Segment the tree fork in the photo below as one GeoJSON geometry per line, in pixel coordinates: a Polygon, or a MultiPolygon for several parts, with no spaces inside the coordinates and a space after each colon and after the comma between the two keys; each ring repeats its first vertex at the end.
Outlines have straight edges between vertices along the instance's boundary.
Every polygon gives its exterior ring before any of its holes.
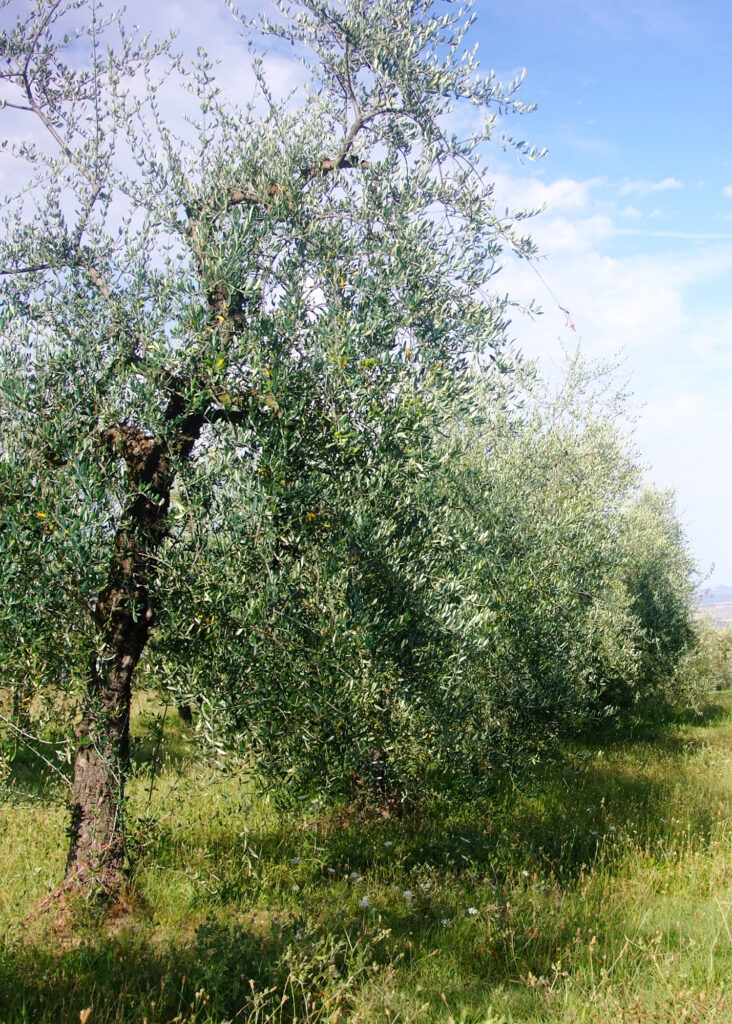
{"type": "Polygon", "coordinates": [[[187,414],[181,392],[172,392],[166,411],[172,437],[156,440],[128,422],[105,429],[101,440],[110,453],[125,460],[130,502],[124,524],[117,532],[107,585],[95,604],[94,616],[103,651],[92,660],[84,710],[76,731],[77,748],[74,760],[74,778],[65,884],[87,889],[96,886],[105,898],[114,898],[124,883],[124,796],[129,764],[129,736],[133,675],[148,641],[153,615],[149,589],[157,570],[150,560],[167,536],[167,516],[176,473],[173,462],[188,460],[206,422],[242,422],[251,414],[246,410],[223,411],[219,409],[187,414]]]}

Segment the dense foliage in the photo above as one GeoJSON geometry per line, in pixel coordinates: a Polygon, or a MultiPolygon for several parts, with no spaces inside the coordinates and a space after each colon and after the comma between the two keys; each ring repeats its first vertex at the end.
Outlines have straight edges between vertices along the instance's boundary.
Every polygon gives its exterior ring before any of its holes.
{"type": "Polygon", "coordinates": [[[533,764],[558,738],[609,717],[661,716],[690,693],[689,681],[676,670],[680,657],[695,646],[692,566],[670,495],[643,488],[641,466],[629,439],[626,402],[612,391],[607,372],[591,373],[576,358],[555,395],[532,373],[516,368],[508,386],[476,376],[470,411],[451,423],[434,419],[432,441],[410,473],[388,464],[361,489],[355,479],[320,487],[318,497],[289,491],[287,524],[274,533],[261,482],[246,504],[250,518],[239,534],[189,532],[169,557],[202,568],[199,579],[209,580],[224,561],[219,587],[179,592],[203,611],[193,629],[174,599],[165,603],[171,615],[153,645],[167,668],[168,687],[182,701],[198,700],[200,731],[236,737],[270,785],[285,781],[287,792],[355,792],[394,802],[430,794],[449,798],[493,787],[498,777],[533,764]],[[246,580],[234,602],[228,570],[246,580]]]}

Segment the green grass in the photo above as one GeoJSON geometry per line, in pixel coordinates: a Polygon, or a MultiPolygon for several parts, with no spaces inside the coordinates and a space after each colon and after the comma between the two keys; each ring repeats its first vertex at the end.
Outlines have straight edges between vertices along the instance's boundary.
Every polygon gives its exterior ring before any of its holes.
{"type": "Polygon", "coordinates": [[[149,711],[137,717],[136,772],[130,787],[130,845],[133,869],[127,914],[101,921],[93,907],[73,906],[61,923],[33,910],[62,875],[65,849],[63,786],[19,754],[0,809],[0,1021],[5,1022],[234,1022],[332,1021],[626,1024],[732,1021],[732,693],[724,693],[697,724],[681,724],[624,738],[605,733],[519,786],[508,786],[490,802],[428,809],[406,819],[312,805],[297,813],[281,814],[239,780],[200,764],[178,722],[168,716],[161,744],[149,711]],[[151,789],[150,764],[158,767],[151,789]]]}

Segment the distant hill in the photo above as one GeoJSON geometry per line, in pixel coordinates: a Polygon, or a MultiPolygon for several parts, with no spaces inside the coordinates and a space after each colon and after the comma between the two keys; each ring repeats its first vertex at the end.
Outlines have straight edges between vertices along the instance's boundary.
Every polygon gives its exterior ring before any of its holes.
{"type": "Polygon", "coordinates": [[[697,598],[698,607],[705,613],[717,627],[732,626],[732,587],[721,585],[698,593],[697,598]]]}
{"type": "Polygon", "coordinates": [[[732,586],[720,585],[700,592],[698,598],[698,603],[703,607],[708,607],[720,604],[726,604],[732,602],[732,586]]]}

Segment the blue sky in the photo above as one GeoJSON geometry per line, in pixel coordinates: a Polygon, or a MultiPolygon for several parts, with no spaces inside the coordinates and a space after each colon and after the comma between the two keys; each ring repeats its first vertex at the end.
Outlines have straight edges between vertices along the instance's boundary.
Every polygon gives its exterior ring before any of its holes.
{"type": "MultiPolygon", "coordinates": [[[[507,81],[523,68],[527,69],[520,97],[538,110],[509,124],[514,134],[550,151],[542,161],[522,164],[496,146],[492,166],[499,200],[521,207],[546,207],[530,225],[542,257],[538,277],[527,263],[506,262],[496,286],[521,300],[536,299],[545,312],[536,321],[516,316],[511,329],[524,354],[551,370],[578,341],[589,359],[608,359],[620,354],[641,414],[635,436],[654,483],[675,487],[692,548],[704,573],[717,565],[709,583],[732,583],[732,474],[729,469],[732,440],[732,152],[732,4],[670,0],[477,0],[474,33],[482,68],[507,81]],[[573,330],[560,306],[569,310],[573,330]]],[[[158,36],[177,29],[181,48],[192,53],[199,44],[221,60],[220,78],[225,91],[247,99],[253,85],[246,52],[222,0],[157,0],[127,0],[128,18],[158,36]]],[[[268,64],[283,95],[300,74],[288,55],[274,55],[268,64]]],[[[266,0],[239,0],[241,9],[250,15],[267,8],[266,0]]]]}
{"type": "Polygon", "coordinates": [[[532,226],[544,256],[540,273],[560,304],[569,309],[577,332],[567,331],[566,318],[539,282],[512,266],[505,269],[514,294],[535,295],[546,311],[539,322],[513,325],[525,353],[552,364],[564,343],[571,347],[577,337],[589,357],[604,357],[622,349],[631,387],[641,408],[636,437],[655,483],[675,486],[692,547],[704,571],[716,566],[710,583],[732,582],[732,486],[729,469],[732,444],[732,221],[732,7],[721,3],[607,2],[600,0],[519,0],[502,5],[477,0],[481,60],[507,77],[526,67],[523,98],[539,106],[521,125],[521,136],[549,149],[547,157],[533,166],[499,165],[499,181],[508,194],[548,204],[532,226]]]}

